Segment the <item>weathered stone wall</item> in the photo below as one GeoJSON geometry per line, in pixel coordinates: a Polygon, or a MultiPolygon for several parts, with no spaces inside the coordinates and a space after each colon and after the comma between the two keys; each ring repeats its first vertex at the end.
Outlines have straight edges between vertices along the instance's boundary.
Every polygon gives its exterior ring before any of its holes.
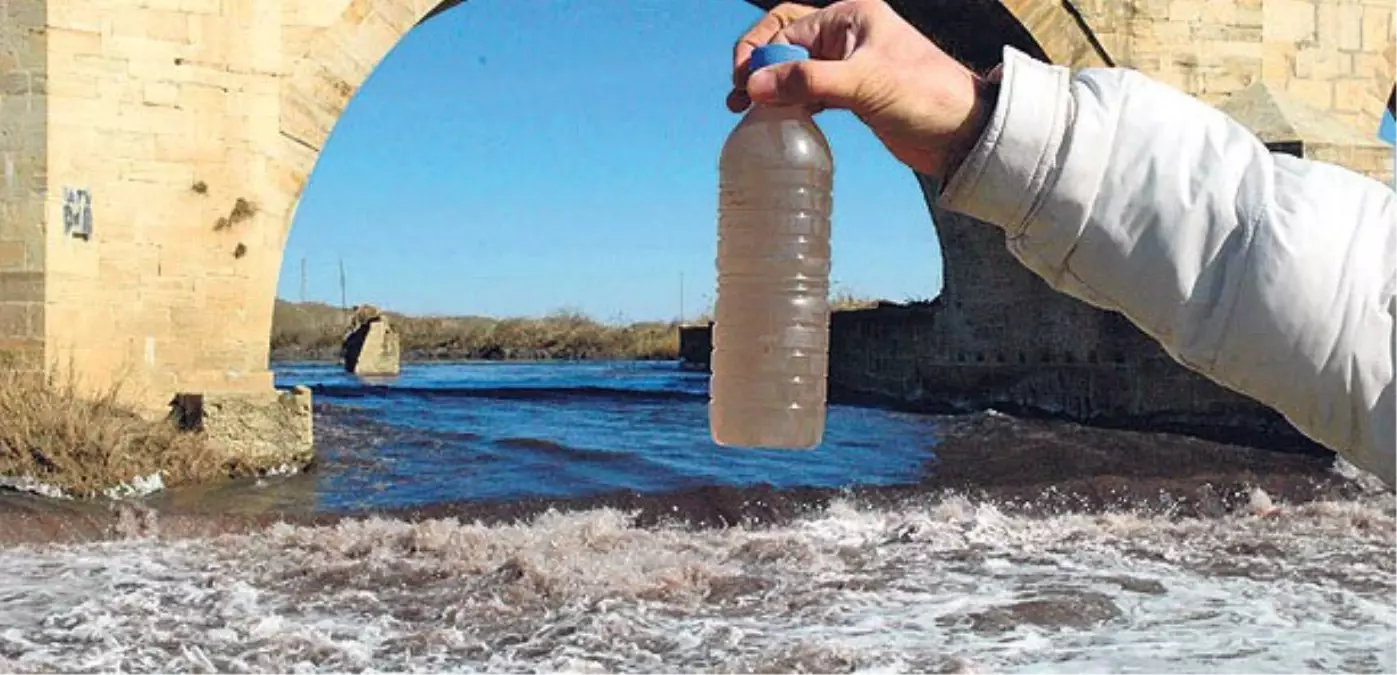
{"type": "Polygon", "coordinates": [[[1394,80],[1394,66],[1390,50],[1394,40],[1394,3],[1386,0],[1072,0],[1085,21],[1117,65],[1134,68],[1213,104],[1258,80],[1299,97],[1318,110],[1329,111],[1369,137],[1375,133],[1394,80]]]}
{"type": "MultiPolygon", "coordinates": [[[[294,209],[324,142],[352,95],[399,39],[440,4],[439,0],[136,0],[95,3],[76,0],[11,0],[0,12],[0,155],[5,173],[0,205],[0,350],[38,356],[75,374],[86,387],[102,388],[119,381],[125,392],[153,409],[164,409],[174,392],[257,392],[272,386],[267,357],[273,299],[284,245],[294,209]],[[71,232],[64,226],[65,210],[90,215],[91,232],[71,232]]],[[[1033,29],[1015,24],[1004,8],[1051,7],[1042,0],[978,1],[1023,36],[1033,29]]],[[[1081,42],[1055,37],[1054,48],[1072,49],[1081,42]]]]}
{"type": "Polygon", "coordinates": [[[60,227],[48,227],[47,352],[50,361],[70,366],[95,387],[119,381],[127,392],[154,406],[164,406],[175,391],[266,390],[272,385],[263,351],[289,203],[269,181],[269,153],[280,139],[276,121],[282,63],[281,2],[190,0],[95,5],[74,0],[49,0],[49,224],[61,222],[63,190],[82,190],[91,196],[93,230],[90,238],[67,236],[60,227]]]}
{"type": "MultiPolygon", "coordinates": [[[[32,121],[40,160],[20,162],[22,169],[43,175],[44,138],[49,162],[41,195],[45,217],[8,217],[48,234],[26,263],[46,271],[46,286],[29,286],[46,294],[33,335],[42,336],[48,361],[76,372],[88,386],[101,387],[119,381],[125,391],[153,408],[164,408],[174,391],[267,391],[272,385],[266,354],[274,293],[293,208],[316,156],[285,128],[296,117],[283,103],[292,74],[328,29],[359,17],[359,23],[376,26],[381,17],[345,0],[283,1],[166,0],[95,5],[75,0],[19,3],[37,9],[38,37],[47,36],[47,63],[38,67],[39,87],[47,79],[49,100],[31,95],[34,115],[5,115],[3,123],[32,121]],[[90,238],[69,236],[62,227],[65,189],[90,198],[93,228],[90,238]]],[[[357,41],[345,45],[366,74],[413,21],[406,18],[382,47],[357,41]]],[[[396,14],[425,11],[427,3],[403,2],[396,14]]],[[[0,68],[8,84],[21,76],[0,68]]],[[[7,249],[0,243],[0,268],[7,249]]]]}
{"type": "Polygon", "coordinates": [[[48,84],[47,79],[48,45],[45,3],[41,0],[14,0],[0,5],[0,173],[0,256],[0,350],[28,365],[36,365],[43,353],[44,338],[45,198],[49,181],[45,142],[49,120],[48,84]]]}
{"type": "Polygon", "coordinates": [[[937,210],[934,215],[947,260],[942,295],[928,306],[888,307],[835,314],[831,322],[830,387],[832,400],[881,402],[930,411],[960,411],[993,408],[1008,412],[1055,415],[1093,424],[1173,431],[1288,450],[1315,448],[1277,413],[1183,368],[1120,314],[1101,311],[1055,291],[1012,258],[998,229],[958,214],[937,210]]]}
{"type": "MultiPolygon", "coordinates": [[[[439,0],[11,0],[0,5],[0,263],[0,350],[43,356],[97,388],[116,382],[154,409],[164,408],[175,392],[264,392],[272,386],[267,359],[273,300],[284,245],[297,202],[328,134],[355,91],[399,39],[439,5],[439,0]],[[91,233],[68,231],[64,214],[91,217],[91,233]]],[[[1108,55],[1213,100],[1258,76],[1273,80],[1325,110],[1348,116],[1367,134],[1374,126],[1382,87],[1373,80],[1375,70],[1393,71],[1380,49],[1392,43],[1392,7],[1384,0],[1181,0],[1081,0],[1082,20],[1098,32],[1099,41],[1079,27],[1070,5],[1053,0],[895,0],[897,8],[977,67],[991,64],[1005,42],[1074,67],[1104,63],[1108,55]]],[[[1046,306],[1012,261],[984,262],[982,250],[1002,250],[1002,242],[959,241],[954,231],[945,238],[948,276],[1006,273],[992,295],[947,297],[963,311],[943,336],[950,357],[1018,358],[988,315],[1013,310],[1055,353],[1071,345],[1095,345],[1099,358],[1125,339],[1101,328],[1101,315],[1067,300],[1046,306]]],[[[949,285],[973,288],[968,278],[949,285]]]]}

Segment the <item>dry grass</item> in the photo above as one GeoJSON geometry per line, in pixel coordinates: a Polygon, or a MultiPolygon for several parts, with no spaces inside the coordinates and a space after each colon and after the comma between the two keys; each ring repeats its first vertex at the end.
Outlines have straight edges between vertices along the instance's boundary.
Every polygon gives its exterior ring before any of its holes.
{"type": "Polygon", "coordinates": [[[840,290],[832,294],[829,300],[830,309],[834,312],[852,310],[867,309],[875,307],[879,305],[880,301],[876,299],[856,296],[849,292],[840,290]]]}
{"type": "MultiPolygon", "coordinates": [[[[541,318],[435,317],[412,317],[385,311],[391,325],[399,332],[404,360],[509,359],[547,360],[616,359],[659,360],[677,358],[678,332],[676,323],[646,322],[623,325],[605,324],[574,312],[558,312],[541,318]]],[[[273,360],[335,360],[350,319],[350,312],[322,304],[276,302],[271,341],[273,360]]]]}
{"type": "MultiPolygon", "coordinates": [[[[828,301],[831,312],[837,312],[875,308],[886,301],[873,298],[858,296],[844,289],[836,284],[832,290],[828,301]]],[[[712,323],[715,310],[711,305],[707,310],[700,314],[693,324],[700,325],[712,323]]]]}
{"type": "MultiPolygon", "coordinates": [[[[475,360],[582,360],[591,359],[670,360],[678,358],[678,324],[673,322],[643,322],[620,325],[600,322],[576,312],[561,311],[539,318],[495,318],[476,316],[440,317],[414,317],[391,312],[383,312],[400,337],[404,361],[475,360]]],[[[338,361],[340,345],[350,324],[351,312],[321,303],[294,303],[278,299],[275,305],[271,343],[273,361],[312,360],[338,361]]],[[[836,286],[829,301],[833,312],[878,307],[879,300],[856,296],[836,286]]],[[[711,320],[711,311],[700,316],[694,323],[703,324],[711,320]]]]}
{"type": "Polygon", "coordinates": [[[234,473],[209,450],[200,435],[179,430],[172,421],[149,421],[121,404],[117,387],[94,397],[82,396],[72,382],[6,369],[0,371],[0,475],[29,478],[59,488],[77,498],[99,495],[109,488],[158,473],[167,486],[205,481],[234,473]]]}

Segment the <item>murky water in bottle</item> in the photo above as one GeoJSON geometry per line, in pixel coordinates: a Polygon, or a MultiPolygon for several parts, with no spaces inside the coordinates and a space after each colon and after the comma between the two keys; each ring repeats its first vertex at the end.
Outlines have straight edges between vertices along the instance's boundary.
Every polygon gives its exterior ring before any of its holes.
{"type": "Polygon", "coordinates": [[[819,445],[824,432],[827,384],[832,159],[826,138],[800,107],[758,107],[749,112],[725,143],[720,163],[720,206],[718,258],[718,294],[713,339],[710,426],[715,443],[743,447],[806,449],[819,445]]]}

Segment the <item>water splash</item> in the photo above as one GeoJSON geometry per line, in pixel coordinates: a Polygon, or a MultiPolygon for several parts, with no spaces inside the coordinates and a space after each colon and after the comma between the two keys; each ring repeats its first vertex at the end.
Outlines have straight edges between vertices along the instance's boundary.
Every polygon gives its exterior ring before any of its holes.
{"type": "Polygon", "coordinates": [[[998,504],[950,495],[895,509],[868,508],[844,499],[817,514],[766,528],[636,527],[634,514],[612,509],[543,513],[525,522],[489,525],[448,518],[415,522],[371,516],[312,527],[282,523],[249,533],[187,538],[164,532],[157,516],[130,514],[117,541],[18,547],[0,552],[0,569],[9,581],[0,602],[0,667],[7,670],[308,672],[407,669],[418,671],[794,671],[1083,672],[1117,670],[1216,672],[1296,670],[1387,672],[1395,668],[1394,508],[1387,494],[1352,502],[1271,503],[1259,493],[1250,508],[1222,518],[1181,519],[1145,512],[1074,513],[1036,517],[1010,514],[998,504]]]}

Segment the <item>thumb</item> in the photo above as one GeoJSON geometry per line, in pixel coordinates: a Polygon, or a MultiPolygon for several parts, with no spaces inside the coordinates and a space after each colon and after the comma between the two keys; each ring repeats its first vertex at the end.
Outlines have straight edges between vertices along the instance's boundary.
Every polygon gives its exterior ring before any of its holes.
{"type": "Polygon", "coordinates": [[[857,66],[848,61],[820,60],[812,59],[779,64],[759,69],[751,74],[746,85],[747,94],[754,102],[783,105],[797,105],[820,104],[820,107],[853,108],[860,81],[857,66]]]}

